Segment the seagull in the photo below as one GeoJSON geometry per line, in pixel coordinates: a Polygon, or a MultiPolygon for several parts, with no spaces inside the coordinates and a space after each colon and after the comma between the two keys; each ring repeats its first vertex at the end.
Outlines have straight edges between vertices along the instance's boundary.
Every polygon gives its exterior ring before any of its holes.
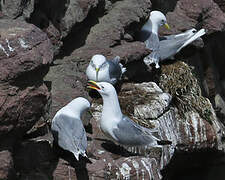
{"type": "Polygon", "coordinates": [[[114,85],[116,84],[119,79],[121,79],[122,75],[126,70],[120,62],[120,58],[121,57],[117,56],[112,60],[107,60],[103,55],[97,54],[93,56],[86,70],[86,74],[89,80],[93,80],[99,82],[108,82],[114,85]]]}
{"type": "Polygon", "coordinates": [[[85,152],[87,147],[87,139],[85,130],[83,124],[81,120],[81,116],[83,112],[90,108],[90,104],[88,100],[82,97],[78,97],[73,100],[57,112],[52,120],[51,129],[53,133],[54,140],[57,142],[60,147],[73,153],[76,159],[79,161],[79,157],[80,153],[83,157],[87,157],[87,156],[85,152]]]}
{"type": "Polygon", "coordinates": [[[148,48],[153,51],[152,52],[151,54],[144,58],[144,63],[147,65],[154,63],[156,68],[159,68],[159,61],[161,61],[165,59],[173,59],[173,56],[176,54],[183,48],[206,33],[204,28],[198,31],[197,30],[193,28],[182,33],[174,35],[159,37],[158,35],[158,31],[159,27],[165,25],[166,28],[169,29],[165,15],[162,12],[158,11],[152,11],[150,14],[149,20],[145,23],[140,32],[138,38],[141,41],[145,42],[147,48],[148,48]]]}
{"type": "Polygon", "coordinates": [[[158,143],[159,139],[152,135],[152,132],[157,132],[157,130],[155,129],[149,129],[141,126],[133,121],[128,117],[123,114],[122,114],[120,106],[115,88],[111,84],[106,82],[102,82],[88,81],[88,86],[86,87],[97,90],[99,92],[103,99],[103,108],[100,123],[100,127],[104,134],[109,137],[116,142],[122,145],[130,147],[147,146],[158,147],[158,143]]]}

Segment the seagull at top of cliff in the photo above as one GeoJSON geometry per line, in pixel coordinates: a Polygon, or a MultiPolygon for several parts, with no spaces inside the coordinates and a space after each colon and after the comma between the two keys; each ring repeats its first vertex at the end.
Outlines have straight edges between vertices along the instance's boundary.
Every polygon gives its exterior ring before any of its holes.
{"type": "Polygon", "coordinates": [[[159,37],[158,35],[158,31],[159,27],[165,25],[168,30],[169,28],[165,15],[159,11],[152,11],[150,14],[149,20],[145,23],[140,32],[139,35],[138,39],[141,41],[145,42],[147,48],[151,49],[152,53],[146,57],[144,59],[144,64],[149,65],[155,62],[156,68],[159,68],[159,61],[170,58],[173,59],[173,56],[177,53],[183,48],[206,33],[204,28],[198,31],[197,30],[193,28],[182,33],[174,35],[159,37]]]}
{"type": "Polygon", "coordinates": [[[51,128],[51,129],[53,133],[54,139],[58,144],[60,147],[73,153],[76,159],[79,160],[79,156],[80,154],[85,157],[87,157],[85,152],[87,147],[87,139],[85,130],[83,124],[81,120],[81,116],[86,109],[90,108],[90,104],[88,100],[82,97],[78,97],[59,110],[54,117],[52,121],[51,128]]]}
{"type": "Polygon", "coordinates": [[[88,84],[88,88],[94,89],[98,91],[102,97],[103,99],[103,108],[100,123],[100,127],[104,134],[112,139],[116,142],[122,145],[134,147],[139,146],[151,146],[153,147],[158,146],[157,141],[160,141],[156,137],[152,135],[152,132],[156,132],[156,129],[152,129],[152,130],[141,126],[133,121],[128,117],[122,114],[116,91],[114,87],[109,83],[105,82],[101,82],[89,81],[88,84]]]}
{"type": "Polygon", "coordinates": [[[117,56],[112,60],[107,60],[103,55],[97,54],[93,56],[87,68],[86,73],[87,76],[89,80],[93,80],[99,82],[108,82],[114,85],[115,85],[118,80],[121,79],[122,75],[126,70],[127,69],[122,67],[124,66],[120,63],[120,58],[121,57],[117,56]]]}

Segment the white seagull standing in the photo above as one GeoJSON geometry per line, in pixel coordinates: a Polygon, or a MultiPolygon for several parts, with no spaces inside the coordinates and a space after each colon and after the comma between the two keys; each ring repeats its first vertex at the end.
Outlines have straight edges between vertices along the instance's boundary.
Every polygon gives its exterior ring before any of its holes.
{"type": "Polygon", "coordinates": [[[164,25],[169,29],[165,15],[159,11],[152,11],[150,14],[149,20],[145,23],[141,30],[139,34],[139,40],[145,42],[147,48],[151,49],[152,53],[146,57],[144,59],[145,65],[149,65],[155,62],[156,68],[159,68],[159,61],[170,58],[173,59],[173,56],[177,53],[183,48],[206,33],[204,29],[202,29],[198,31],[197,30],[193,28],[182,33],[175,35],[166,36],[160,37],[158,35],[158,30],[160,26],[164,25]]]}
{"type": "Polygon", "coordinates": [[[122,75],[126,70],[127,69],[122,67],[124,66],[120,63],[120,58],[121,57],[117,56],[112,60],[107,60],[103,55],[97,54],[93,56],[87,68],[86,73],[87,76],[89,80],[93,80],[99,82],[108,82],[114,85],[115,85],[118,80],[121,79],[122,75]]]}
{"type": "Polygon", "coordinates": [[[89,108],[90,108],[90,104],[88,100],[82,97],[78,97],[59,110],[54,117],[52,121],[51,129],[53,133],[54,139],[58,144],[60,147],[73,153],[76,159],[79,160],[79,154],[80,154],[85,157],[86,157],[87,140],[86,134],[81,118],[82,113],[89,108]]]}
{"type": "Polygon", "coordinates": [[[157,141],[160,141],[156,137],[152,135],[152,132],[156,132],[156,130],[155,129],[151,130],[147,128],[141,126],[133,121],[128,117],[122,114],[119,103],[116,91],[114,87],[109,83],[105,82],[101,82],[89,81],[88,84],[88,88],[94,89],[98,91],[102,97],[103,99],[103,107],[102,114],[100,122],[100,127],[106,136],[111,137],[113,140],[122,145],[133,147],[144,146],[158,146],[157,141]]]}

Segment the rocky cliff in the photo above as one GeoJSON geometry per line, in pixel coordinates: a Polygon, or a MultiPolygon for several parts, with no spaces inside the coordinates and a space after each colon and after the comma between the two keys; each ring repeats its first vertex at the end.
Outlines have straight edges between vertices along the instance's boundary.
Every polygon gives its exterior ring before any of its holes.
{"type": "Polygon", "coordinates": [[[225,78],[223,70],[225,59],[224,46],[225,26],[224,2],[220,0],[117,0],[52,0],[48,1],[32,0],[0,1],[0,122],[0,179],[167,179],[219,179],[223,179],[224,173],[218,170],[225,166],[224,150],[225,94],[225,78]],[[103,135],[98,126],[102,104],[101,99],[90,96],[86,88],[86,81],[85,70],[92,55],[100,53],[109,58],[119,55],[127,69],[124,79],[118,90],[119,100],[124,113],[140,124],[149,128],[155,127],[159,129],[157,136],[171,143],[159,148],[133,149],[118,146],[110,141],[103,135]],[[165,13],[172,30],[161,29],[160,34],[171,34],[178,33],[191,28],[205,28],[207,32],[202,41],[197,41],[187,47],[175,56],[175,60],[162,63],[160,70],[146,68],[142,58],[150,53],[143,43],[136,41],[135,36],[148,17],[149,13],[152,9],[160,10],[165,13]],[[89,159],[81,159],[78,163],[70,154],[52,144],[52,137],[49,127],[52,118],[59,109],[77,96],[87,97],[92,103],[92,116],[86,114],[84,122],[88,137],[88,147],[87,152],[89,159]]]}

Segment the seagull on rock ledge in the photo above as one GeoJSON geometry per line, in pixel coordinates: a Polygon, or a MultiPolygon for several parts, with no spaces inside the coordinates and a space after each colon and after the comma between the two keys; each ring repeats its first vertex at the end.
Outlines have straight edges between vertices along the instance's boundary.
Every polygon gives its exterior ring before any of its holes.
{"type": "Polygon", "coordinates": [[[114,87],[109,83],[105,82],[101,82],[89,81],[88,84],[88,88],[94,89],[98,91],[102,97],[103,99],[103,107],[102,114],[100,122],[100,127],[104,134],[112,139],[116,142],[122,145],[130,147],[146,146],[150,146],[154,147],[158,146],[157,140],[158,141],[160,140],[151,134],[157,131],[154,129],[152,130],[141,126],[133,121],[128,117],[122,114],[116,91],[114,87]]]}
{"type": "Polygon", "coordinates": [[[126,70],[127,69],[122,67],[124,66],[120,63],[120,58],[121,57],[117,56],[112,60],[107,60],[103,55],[97,54],[93,56],[87,68],[86,73],[87,76],[89,80],[93,80],[99,82],[108,82],[114,85],[116,84],[119,79],[121,79],[122,75],[126,70]]]}
{"type": "Polygon", "coordinates": [[[159,61],[161,61],[168,58],[173,59],[173,56],[176,54],[183,48],[206,33],[204,28],[198,31],[197,30],[193,28],[182,33],[174,35],[159,37],[158,34],[158,30],[160,26],[165,25],[168,30],[169,28],[165,15],[159,11],[152,11],[150,14],[149,20],[145,23],[140,32],[139,35],[138,39],[141,41],[145,42],[147,48],[151,49],[152,53],[146,57],[144,58],[144,62],[147,66],[155,62],[156,68],[159,68],[159,61]]]}
{"type": "Polygon", "coordinates": [[[80,154],[85,157],[87,157],[85,152],[87,147],[87,139],[85,130],[83,124],[81,120],[81,116],[86,109],[90,108],[90,104],[88,100],[82,97],[78,97],[59,110],[54,117],[52,121],[51,129],[53,133],[54,139],[57,142],[60,147],[73,153],[76,159],[79,160],[79,156],[80,154]]]}

